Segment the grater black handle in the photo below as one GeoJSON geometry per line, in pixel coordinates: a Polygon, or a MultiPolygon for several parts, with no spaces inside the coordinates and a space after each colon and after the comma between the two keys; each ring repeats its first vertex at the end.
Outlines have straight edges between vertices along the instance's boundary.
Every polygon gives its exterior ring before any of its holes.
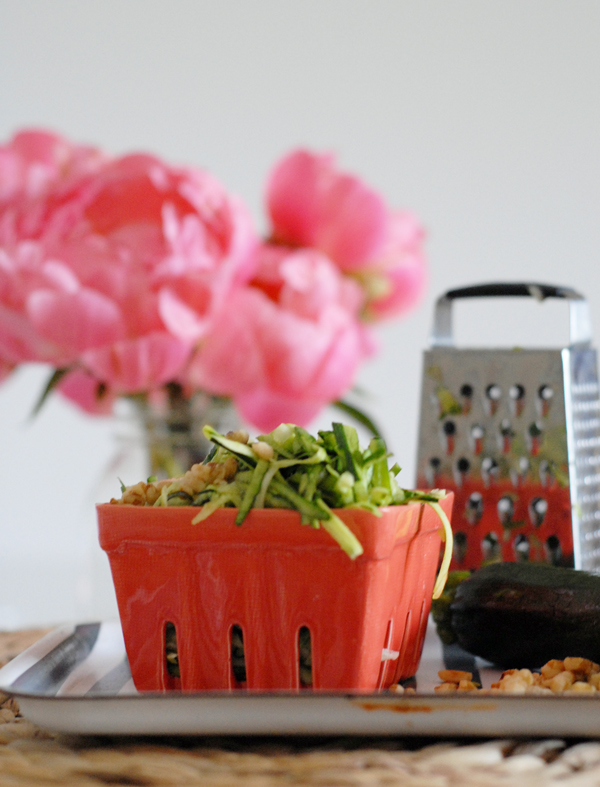
{"type": "Polygon", "coordinates": [[[572,300],[584,300],[583,296],[570,288],[545,284],[531,283],[502,282],[500,283],[487,283],[454,289],[446,292],[442,297],[451,300],[462,298],[483,297],[533,297],[538,300],[543,300],[547,298],[562,298],[572,300]]]}
{"type": "Polygon", "coordinates": [[[561,298],[569,301],[570,323],[570,342],[571,346],[590,344],[592,335],[588,303],[584,297],[572,288],[536,283],[502,282],[492,282],[458,288],[448,291],[438,298],[435,308],[433,329],[430,339],[430,346],[453,346],[452,313],[452,302],[462,298],[485,297],[532,297],[539,301],[549,298],[561,298]]]}

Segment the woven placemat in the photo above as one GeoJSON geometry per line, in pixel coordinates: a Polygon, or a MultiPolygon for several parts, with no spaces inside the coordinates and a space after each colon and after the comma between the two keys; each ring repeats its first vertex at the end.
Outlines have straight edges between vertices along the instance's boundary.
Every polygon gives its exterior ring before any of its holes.
{"type": "MultiPolygon", "coordinates": [[[[184,787],[188,785],[219,787],[242,784],[246,787],[277,787],[281,785],[333,787],[383,785],[409,787],[495,787],[517,784],[521,787],[587,787],[600,784],[600,741],[537,740],[531,741],[490,740],[476,742],[452,741],[437,742],[411,739],[387,739],[221,738],[99,738],[56,736],[22,719],[14,699],[0,698],[0,787],[21,787],[37,785],[64,785],[78,787],[119,784],[143,787],[184,787]]],[[[0,665],[45,634],[43,630],[0,634],[0,665]]]]}

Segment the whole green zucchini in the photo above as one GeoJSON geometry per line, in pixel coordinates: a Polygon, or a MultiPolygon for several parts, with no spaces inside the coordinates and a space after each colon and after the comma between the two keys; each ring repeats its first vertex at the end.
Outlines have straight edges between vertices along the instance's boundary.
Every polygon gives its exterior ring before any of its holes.
{"type": "Polygon", "coordinates": [[[472,576],[459,584],[450,607],[450,625],[460,647],[503,668],[537,668],[551,659],[563,659],[568,656],[580,656],[600,663],[600,577],[576,570],[535,563],[499,563],[486,566],[474,572],[472,576]]]}

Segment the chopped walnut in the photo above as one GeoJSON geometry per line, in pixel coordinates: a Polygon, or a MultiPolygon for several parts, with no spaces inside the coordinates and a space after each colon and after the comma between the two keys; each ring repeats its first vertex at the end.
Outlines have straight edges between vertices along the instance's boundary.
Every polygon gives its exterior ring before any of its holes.
{"type": "MultiPolygon", "coordinates": [[[[497,693],[548,695],[561,693],[590,694],[600,693],[600,666],[587,659],[576,657],[568,657],[563,660],[550,660],[541,669],[539,673],[526,669],[508,669],[503,672],[499,681],[492,683],[491,689],[480,689],[478,693],[491,694],[497,693]]],[[[435,692],[440,694],[476,690],[478,685],[472,682],[470,673],[453,670],[440,670],[438,675],[442,683],[435,687],[435,692]]]]}
{"type": "Polygon", "coordinates": [[[151,506],[155,504],[160,497],[163,488],[167,487],[167,493],[183,492],[193,499],[208,486],[230,481],[235,475],[238,469],[238,463],[234,456],[229,456],[222,462],[210,462],[206,464],[195,464],[181,478],[156,481],[148,483],[140,482],[125,489],[120,499],[111,499],[111,504],[133,505],[142,506],[146,505],[151,506]]]}

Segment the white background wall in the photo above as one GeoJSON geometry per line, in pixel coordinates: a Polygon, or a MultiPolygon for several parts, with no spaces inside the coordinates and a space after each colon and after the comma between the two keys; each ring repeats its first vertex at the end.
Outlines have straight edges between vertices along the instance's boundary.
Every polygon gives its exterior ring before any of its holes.
{"type": "MultiPolygon", "coordinates": [[[[426,300],[410,318],[381,329],[381,352],[361,373],[358,383],[371,392],[370,411],[384,425],[407,486],[413,485],[422,351],[425,347],[434,297],[449,287],[493,279],[536,280],[574,286],[589,296],[596,327],[600,332],[600,2],[591,0],[231,0],[5,0],[0,5],[0,140],[27,125],[45,126],[116,153],[146,149],[174,162],[203,165],[248,202],[262,227],[262,190],[266,172],[277,157],[297,144],[337,151],[343,166],[359,174],[384,193],[393,206],[413,209],[429,231],[430,288],[426,300]]],[[[86,418],[61,401],[53,400],[33,422],[28,417],[48,371],[32,367],[22,369],[0,388],[0,628],[110,615],[113,611],[109,575],[95,545],[93,503],[114,453],[111,421],[86,418]]],[[[464,342],[562,345],[568,339],[564,304],[479,304],[459,308],[459,338],[464,342]]]]}

